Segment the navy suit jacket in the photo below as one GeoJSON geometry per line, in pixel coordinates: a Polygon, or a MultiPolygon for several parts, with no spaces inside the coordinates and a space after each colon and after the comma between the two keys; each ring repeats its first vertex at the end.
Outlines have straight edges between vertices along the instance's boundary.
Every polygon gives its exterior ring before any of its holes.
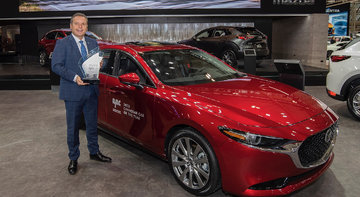
{"type": "MultiPolygon", "coordinates": [[[[60,76],[60,84],[59,97],[61,100],[74,101],[79,101],[90,89],[94,88],[97,96],[99,93],[98,85],[89,85],[81,86],[77,85],[77,83],[73,81],[76,74],[82,78],[84,77],[79,67],[79,61],[82,57],[76,42],[72,35],[70,35],[62,39],[57,40],[53,54],[51,63],[52,71],[60,76]]],[[[86,42],[87,46],[89,52],[98,46],[97,41],[94,39],[88,37],[84,37],[86,42]]]]}

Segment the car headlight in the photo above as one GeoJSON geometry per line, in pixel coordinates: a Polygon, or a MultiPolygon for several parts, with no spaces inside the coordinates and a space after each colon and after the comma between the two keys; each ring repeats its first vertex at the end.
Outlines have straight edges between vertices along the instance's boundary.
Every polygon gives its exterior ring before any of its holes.
{"type": "Polygon", "coordinates": [[[241,143],[255,148],[264,149],[283,151],[289,150],[289,145],[292,144],[297,143],[297,141],[274,137],[255,134],[251,133],[228,128],[223,126],[219,126],[218,128],[223,134],[232,139],[241,143]]]}

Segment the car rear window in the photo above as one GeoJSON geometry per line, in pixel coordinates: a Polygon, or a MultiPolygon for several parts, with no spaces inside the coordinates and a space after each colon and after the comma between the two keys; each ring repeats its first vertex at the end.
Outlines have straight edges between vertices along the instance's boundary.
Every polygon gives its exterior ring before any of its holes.
{"type": "Polygon", "coordinates": [[[242,34],[257,35],[261,35],[260,32],[259,32],[254,28],[235,28],[242,34]]]}

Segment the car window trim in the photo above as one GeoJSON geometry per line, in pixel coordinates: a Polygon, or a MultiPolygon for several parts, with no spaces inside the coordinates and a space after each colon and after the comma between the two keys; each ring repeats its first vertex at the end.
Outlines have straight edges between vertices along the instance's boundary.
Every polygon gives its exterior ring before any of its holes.
{"type": "MultiPolygon", "coordinates": [[[[153,88],[157,88],[155,84],[152,79],[151,79],[149,75],[139,62],[129,53],[125,51],[118,49],[111,49],[109,50],[114,50],[116,54],[114,58],[116,58],[116,56],[120,55],[120,52],[124,54],[132,60],[133,60],[136,65],[140,68],[145,75],[144,77],[147,77],[149,80],[151,84],[141,84],[141,85],[153,88]]],[[[113,75],[115,74],[110,74],[102,72],[101,73],[109,76],[110,77],[118,78],[120,76],[113,75]]],[[[106,50],[108,49],[104,49],[102,50],[106,50]]],[[[116,66],[115,64],[114,69],[115,69],[115,65],[116,66]]],[[[115,61],[113,62],[115,63],[115,61]]]]}

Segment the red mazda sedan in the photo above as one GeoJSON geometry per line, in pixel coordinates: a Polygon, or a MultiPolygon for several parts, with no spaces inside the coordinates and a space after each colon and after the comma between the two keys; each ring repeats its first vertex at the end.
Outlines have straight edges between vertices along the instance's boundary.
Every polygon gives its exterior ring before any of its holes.
{"type": "Polygon", "coordinates": [[[333,148],[338,132],[337,122],[338,116],[322,102],[302,91],[275,81],[239,72],[208,53],[189,46],[155,42],[145,42],[141,43],[113,44],[100,46],[103,57],[103,65],[100,75],[100,89],[98,119],[99,128],[135,142],[167,160],[171,171],[178,183],[187,191],[196,195],[208,195],[220,188],[231,194],[249,196],[271,196],[286,195],[311,183],[328,169],[333,160],[333,148]]]}

